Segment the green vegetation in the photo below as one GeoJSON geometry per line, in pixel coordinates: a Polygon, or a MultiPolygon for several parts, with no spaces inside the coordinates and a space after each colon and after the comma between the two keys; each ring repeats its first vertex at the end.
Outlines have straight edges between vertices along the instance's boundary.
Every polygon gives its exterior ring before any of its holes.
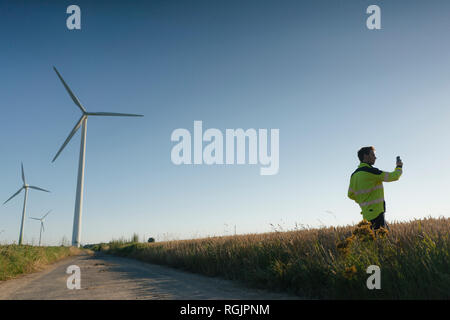
{"type": "Polygon", "coordinates": [[[303,297],[337,299],[450,299],[450,261],[449,257],[450,241],[449,236],[450,218],[428,219],[390,224],[390,231],[383,229],[375,234],[366,221],[354,226],[302,230],[210,238],[149,243],[140,243],[122,240],[99,245],[96,249],[120,256],[135,258],[143,261],[170,266],[210,276],[218,276],[243,282],[251,286],[293,293],[303,297]],[[366,272],[369,265],[378,265],[381,270],[381,290],[367,290],[366,282],[369,276],[366,272]]]}
{"type": "Polygon", "coordinates": [[[74,247],[66,247],[62,246],[58,247],[40,247],[25,245],[2,245],[0,248],[0,281],[13,278],[21,274],[39,271],[44,266],[66,257],[77,254],[81,251],[74,247]]]}

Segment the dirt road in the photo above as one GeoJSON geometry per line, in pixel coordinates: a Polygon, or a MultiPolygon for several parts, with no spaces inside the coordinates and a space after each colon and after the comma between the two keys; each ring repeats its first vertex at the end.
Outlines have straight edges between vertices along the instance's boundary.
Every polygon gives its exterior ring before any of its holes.
{"type": "Polygon", "coordinates": [[[26,275],[16,279],[0,282],[0,299],[25,299],[29,300],[40,299],[44,300],[75,299],[91,300],[96,299],[118,299],[122,300],[151,299],[176,300],[180,299],[195,300],[218,299],[235,299],[239,300],[252,299],[298,299],[298,297],[260,290],[249,289],[231,281],[207,277],[153,264],[144,263],[136,260],[101,254],[91,256],[86,254],[81,256],[72,257],[56,263],[42,272],[26,275]],[[81,290],[69,290],[66,283],[70,275],[65,273],[69,265],[76,265],[80,267],[81,275],[81,290]]]}

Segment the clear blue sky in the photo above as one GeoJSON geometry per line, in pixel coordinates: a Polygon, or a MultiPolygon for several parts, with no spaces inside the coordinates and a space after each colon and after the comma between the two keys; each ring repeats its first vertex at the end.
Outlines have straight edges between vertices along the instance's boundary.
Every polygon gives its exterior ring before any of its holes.
{"type": "MultiPolygon", "coordinates": [[[[361,146],[374,145],[378,159],[375,166],[383,170],[394,170],[396,155],[404,160],[404,173],[400,181],[385,185],[388,221],[450,215],[448,149],[450,109],[450,46],[447,35],[450,28],[450,3],[446,1],[221,1],[45,1],[45,5],[32,1],[2,1],[0,5],[0,25],[1,169],[0,198],[2,203],[21,186],[20,164],[23,160],[27,182],[51,190],[51,194],[30,190],[26,216],[40,216],[50,209],[43,243],[60,244],[63,237],[71,240],[80,137],[78,132],[55,162],[51,160],[81,115],[51,68],[55,65],[88,111],[143,113],[145,118],[93,118],[88,119],[82,243],[91,243],[131,236],[133,232],[160,240],[232,234],[235,226],[238,234],[272,231],[271,223],[291,230],[295,223],[312,226],[352,224],[361,220],[359,207],[346,196],[350,175],[359,163],[355,153],[361,146]],[[204,128],[232,129],[237,128],[276,128],[280,130],[280,170],[275,176],[259,176],[259,165],[209,166],[175,166],[170,159],[172,131],[177,128],[193,129],[193,120],[202,120],[204,128]],[[381,6],[382,30],[371,31],[366,28],[366,9],[371,3],[381,6]],[[81,30],[71,31],[66,28],[66,7],[75,3],[81,7],[81,30]]],[[[0,208],[0,243],[18,241],[23,199],[23,193],[0,208]]],[[[38,242],[39,222],[27,218],[25,228],[25,242],[38,242]]]]}

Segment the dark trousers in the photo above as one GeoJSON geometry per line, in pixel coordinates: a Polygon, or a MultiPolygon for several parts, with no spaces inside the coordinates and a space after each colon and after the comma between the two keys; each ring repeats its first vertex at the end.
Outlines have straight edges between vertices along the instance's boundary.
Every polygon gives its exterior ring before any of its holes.
{"type": "Polygon", "coordinates": [[[380,214],[375,218],[376,219],[370,220],[371,224],[371,228],[374,230],[376,230],[380,228],[381,227],[388,229],[390,229],[385,221],[384,212],[380,214]]]}

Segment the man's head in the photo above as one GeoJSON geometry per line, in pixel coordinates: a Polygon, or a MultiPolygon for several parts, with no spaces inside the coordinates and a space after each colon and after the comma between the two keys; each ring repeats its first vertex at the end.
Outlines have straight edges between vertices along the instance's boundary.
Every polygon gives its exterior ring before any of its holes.
{"type": "Polygon", "coordinates": [[[368,164],[373,165],[374,164],[376,159],[374,146],[373,148],[372,146],[369,147],[365,147],[361,148],[358,152],[358,157],[360,161],[368,164]]]}

